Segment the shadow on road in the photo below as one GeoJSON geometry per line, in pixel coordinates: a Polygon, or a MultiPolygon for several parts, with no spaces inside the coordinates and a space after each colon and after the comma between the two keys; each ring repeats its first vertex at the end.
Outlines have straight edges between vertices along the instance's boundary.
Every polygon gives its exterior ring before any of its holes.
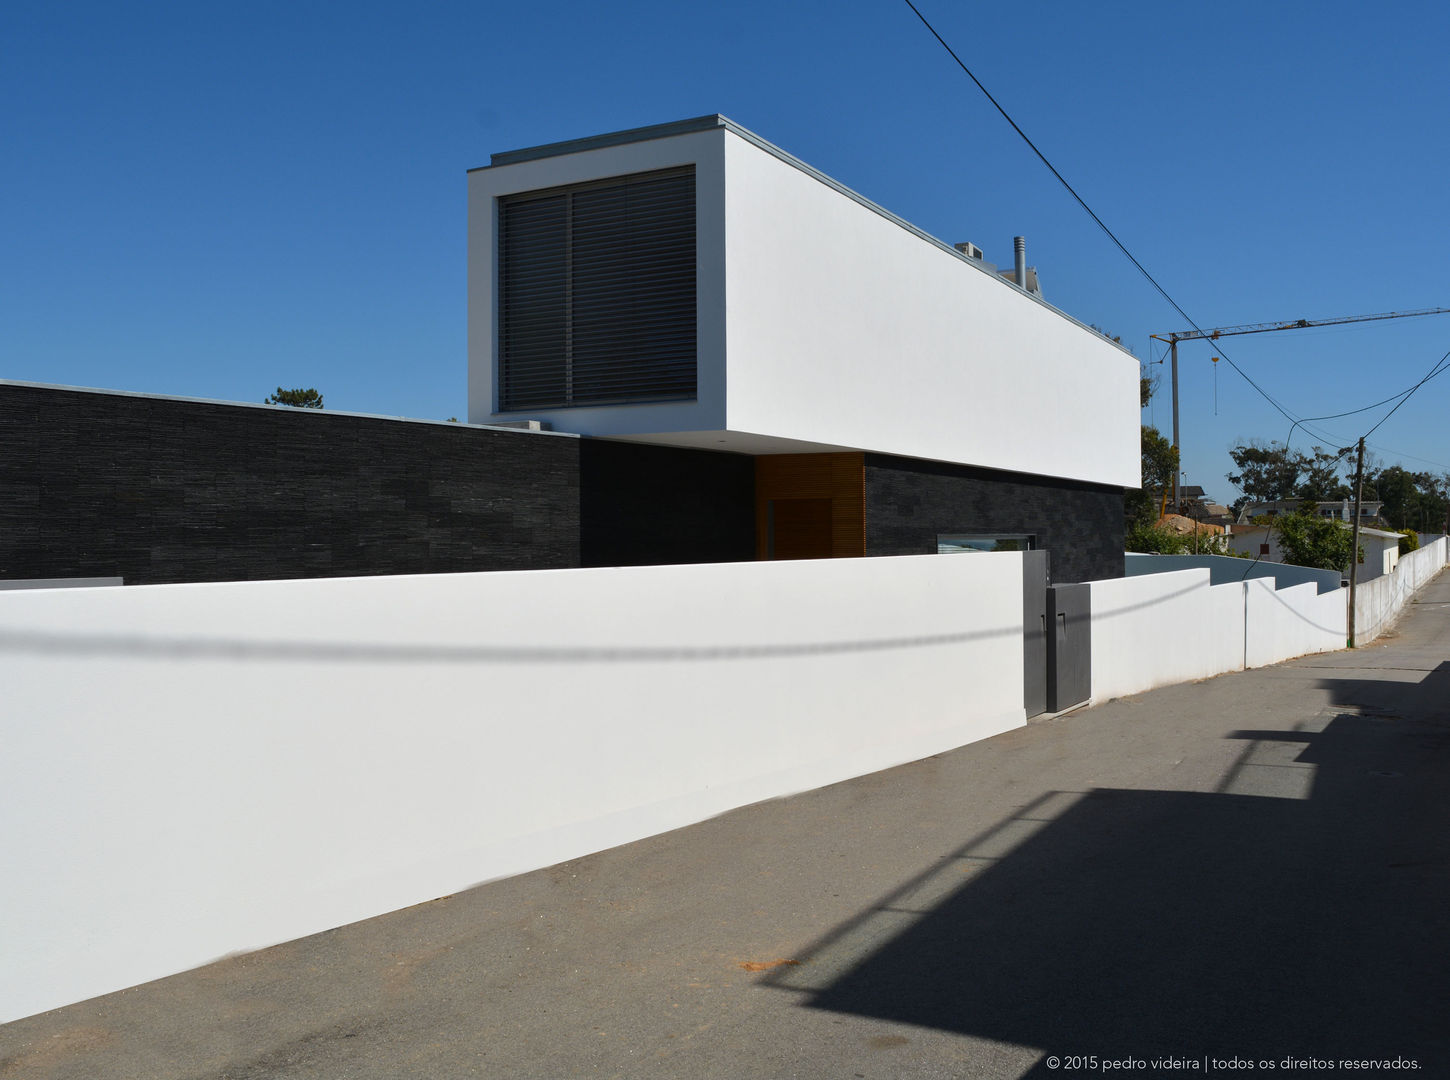
{"type": "MultiPolygon", "coordinates": [[[[1450,662],[1419,682],[1341,680],[1325,683],[1335,704],[1299,729],[1280,731],[1256,716],[1258,730],[1239,731],[1246,750],[1216,792],[1101,789],[1046,794],[820,942],[794,966],[765,980],[773,986],[808,991],[807,1006],[941,1029],[1039,1049],[1058,1056],[1219,1058],[1418,1058],[1421,1075],[1450,1075],[1450,1038],[1443,1005],[1450,997],[1450,813],[1450,662]]],[[[1028,1076],[1065,1075],[1039,1063],[1028,1076]]]]}

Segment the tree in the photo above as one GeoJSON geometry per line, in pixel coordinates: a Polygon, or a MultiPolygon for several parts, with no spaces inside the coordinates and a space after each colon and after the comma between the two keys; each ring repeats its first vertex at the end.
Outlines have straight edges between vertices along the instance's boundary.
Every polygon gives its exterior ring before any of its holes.
{"type": "Polygon", "coordinates": [[[1289,450],[1285,445],[1275,442],[1265,444],[1257,440],[1251,440],[1247,443],[1230,448],[1229,453],[1238,472],[1227,474],[1227,479],[1244,493],[1247,501],[1274,501],[1292,498],[1297,495],[1301,477],[1307,464],[1303,454],[1289,450]]]}
{"type": "Polygon", "coordinates": [[[1423,489],[1426,493],[1426,502],[1423,508],[1424,516],[1422,531],[1450,532],[1450,472],[1437,476],[1427,473],[1419,474],[1422,479],[1423,489]]]}
{"type": "MultiPolygon", "coordinates": [[[[1269,501],[1295,498],[1312,501],[1354,499],[1350,463],[1346,451],[1331,452],[1315,445],[1309,453],[1291,450],[1275,441],[1267,444],[1252,440],[1229,449],[1238,471],[1226,477],[1245,494],[1233,504],[1236,513],[1249,501],[1269,501]]],[[[1398,464],[1385,467],[1366,456],[1362,494],[1363,501],[1383,503],[1381,514],[1397,531],[1413,528],[1438,530],[1446,524],[1450,508],[1450,474],[1412,473],[1398,464]]]]}
{"type": "Polygon", "coordinates": [[[1141,488],[1125,490],[1125,517],[1128,522],[1147,526],[1156,521],[1159,515],[1159,508],[1153,501],[1153,491],[1161,492],[1171,487],[1178,471],[1179,453],[1155,427],[1142,425],[1140,436],[1141,470],[1141,488]]]}
{"type": "Polygon", "coordinates": [[[305,388],[284,389],[279,386],[275,393],[264,399],[264,403],[302,408],[323,409],[323,397],[315,388],[305,388]]]}
{"type": "Polygon", "coordinates": [[[1346,572],[1354,548],[1352,531],[1337,519],[1320,517],[1313,502],[1307,502],[1292,513],[1277,515],[1272,521],[1285,561],[1295,565],[1346,572]]]}
{"type": "MultiPolygon", "coordinates": [[[[1123,345],[1122,335],[1117,335],[1111,334],[1106,330],[1096,324],[1090,324],[1090,328],[1116,344],[1123,345]]],[[[1134,351],[1129,347],[1125,346],[1129,352],[1134,351]]]]}
{"type": "Polygon", "coordinates": [[[1146,408],[1157,391],[1161,377],[1160,373],[1147,374],[1148,365],[1140,365],[1140,408],[1146,408]]]}
{"type": "Polygon", "coordinates": [[[1341,475],[1341,470],[1347,468],[1347,459],[1343,453],[1331,453],[1316,446],[1312,450],[1312,457],[1301,455],[1304,474],[1297,491],[1298,497],[1319,501],[1328,501],[1353,497],[1352,486],[1347,478],[1341,475]]]}
{"type": "Polygon", "coordinates": [[[1415,529],[1438,532],[1443,528],[1450,502],[1447,498],[1447,486],[1450,482],[1450,476],[1439,476],[1426,472],[1411,473],[1398,464],[1375,471],[1371,479],[1377,500],[1383,503],[1382,514],[1392,527],[1398,530],[1415,529]]]}
{"type": "Polygon", "coordinates": [[[1401,528],[1408,524],[1418,505],[1418,495],[1414,476],[1397,464],[1381,470],[1374,481],[1382,506],[1382,514],[1394,527],[1401,528]]]}
{"type": "Polygon", "coordinates": [[[1125,551],[1139,553],[1226,555],[1237,554],[1229,550],[1225,536],[1206,532],[1206,527],[1195,523],[1192,535],[1182,534],[1170,526],[1165,519],[1157,521],[1134,521],[1129,523],[1125,537],[1125,551]]]}
{"type": "Polygon", "coordinates": [[[1167,554],[1183,554],[1189,552],[1189,542],[1187,538],[1158,523],[1151,521],[1135,520],[1129,524],[1125,537],[1125,550],[1129,552],[1167,554]]]}
{"type": "Polygon", "coordinates": [[[1277,442],[1263,443],[1251,439],[1248,443],[1231,447],[1229,453],[1239,471],[1227,475],[1227,479],[1243,492],[1243,498],[1235,501],[1234,510],[1240,510],[1247,502],[1298,499],[1324,501],[1352,497],[1352,489],[1342,471],[1348,468],[1344,452],[1331,452],[1315,445],[1310,452],[1297,451],[1277,442]]]}

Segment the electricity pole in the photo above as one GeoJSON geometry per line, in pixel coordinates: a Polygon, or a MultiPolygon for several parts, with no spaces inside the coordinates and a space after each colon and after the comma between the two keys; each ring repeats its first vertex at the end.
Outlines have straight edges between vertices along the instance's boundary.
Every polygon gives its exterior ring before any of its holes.
{"type": "MultiPolygon", "coordinates": [[[[1180,453],[1179,406],[1178,335],[1170,335],[1172,386],[1172,424],[1173,446],[1176,453],[1180,453]]],[[[1180,470],[1175,465],[1173,509],[1173,513],[1181,513],[1181,496],[1179,480],[1180,470]]],[[[1181,465],[1181,455],[1178,464],[1181,465]]]]}
{"type": "Polygon", "coordinates": [[[1355,608],[1361,505],[1364,452],[1364,440],[1362,436],[1358,441],[1352,533],[1352,544],[1350,556],[1348,610],[1347,615],[1348,635],[1347,646],[1355,649],[1356,627],[1355,608]]]}

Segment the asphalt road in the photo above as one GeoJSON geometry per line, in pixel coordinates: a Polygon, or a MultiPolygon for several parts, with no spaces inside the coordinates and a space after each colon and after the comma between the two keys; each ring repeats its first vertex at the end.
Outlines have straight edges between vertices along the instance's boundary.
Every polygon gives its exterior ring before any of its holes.
{"type": "Polygon", "coordinates": [[[1125,698],[879,774],[755,806],[671,833],[0,1027],[0,1079],[623,1077],[980,1078],[1309,1074],[1331,1071],[1313,1062],[1414,1061],[1418,1067],[1352,1069],[1354,1076],[1450,1076],[1450,860],[1450,574],[1420,593],[1395,633],[1368,647],[1125,698]]]}

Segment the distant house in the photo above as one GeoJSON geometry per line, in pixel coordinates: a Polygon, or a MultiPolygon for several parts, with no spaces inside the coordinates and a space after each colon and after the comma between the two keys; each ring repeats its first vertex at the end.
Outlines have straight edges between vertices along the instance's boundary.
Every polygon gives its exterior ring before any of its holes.
{"type": "MultiPolygon", "coordinates": [[[[1226,527],[1234,521],[1233,515],[1227,507],[1211,502],[1202,486],[1185,484],[1179,487],[1179,508],[1168,505],[1167,513],[1172,514],[1176,513],[1198,522],[1226,527]]],[[[1161,507],[1172,502],[1172,491],[1168,492],[1166,501],[1163,492],[1151,489],[1150,494],[1155,512],[1161,507]]]]}
{"type": "Polygon", "coordinates": [[[1209,502],[1205,500],[1202,504],[1204,511],[1203,521],[1226,528],[1234,522],[1234,516],[1229,508],[1220,504],[1209,502]]]}
{"type": "MultiPolygon", "coordinates": [[[[1319,516],[1349,522],[1354,520],[1354,502],[1351,498],[1336,501],[1320,501],[1316,503],[1319,516]]],[[[1377,501],[1361,501],[1359,513],[1362,528],[1368,522],[1382,522],[1381,511],[1384,503],[1377,501]]]]}
{"type": "Polygon", "coordinates": [[[1178,487],[1179,501],[1178,506],[1173,505],[1173,493],[1172,488],[1165,492],[1158,489],[1148,489],[1155,509],[1167,505],[1166,513],[1179,513],[1187,517],[1196,518],[1200,516],[1198,510],[1207,496],[1202,486],[1185,484],[1178,487]]]}
{"type": "MultiPolygon", "coordinates": [[[[1362,524],[1359,533],[1359,544],[1364,553],[1357,576],[1359,581],[1367,581],[1393,572],[1398,562],[1400,533],[1371,528],[1362,524]]],[[[1282,563],[1286,562],[1279,544],[1277,530],[1271,525],[1233,525],[1227,541],[1230,550],[1270,562],[1282,563]]],[[[1348,522],[1341,522],[1344,528],[1349,528],[1348,522]]]]}
{"type": "Polygon", "coordinates": [[[1358,580],[1366,581],[1392,573],[1398,564],[1399,556],[1399,542],[1403,534],[1396,532],[1361,526],[1359,536],[1359,543],[1365,555],[1360,561],[1361,569],[1358,580]]]}
{"type": "MultiPolygon", "coordinates": [[[[1260,517],[1274,517],[1281,513],[1293,513],[1301,507],[1305,500],[1296,498],[1280,500],[1252,502],[1245,505],[1238,516],[1238,522],[1248,524],[1260,517]]],[[[1353,520],[1353,499],[1316,501],[1317,512],[1321,517],[1338,519],[1347,522],[1353,520]]],[[[1370,523],[1383,523],[1380,514],[1383,502],[1366,500],[1361,502],[1360,511],[1361,524],[1370,523]]]]}

